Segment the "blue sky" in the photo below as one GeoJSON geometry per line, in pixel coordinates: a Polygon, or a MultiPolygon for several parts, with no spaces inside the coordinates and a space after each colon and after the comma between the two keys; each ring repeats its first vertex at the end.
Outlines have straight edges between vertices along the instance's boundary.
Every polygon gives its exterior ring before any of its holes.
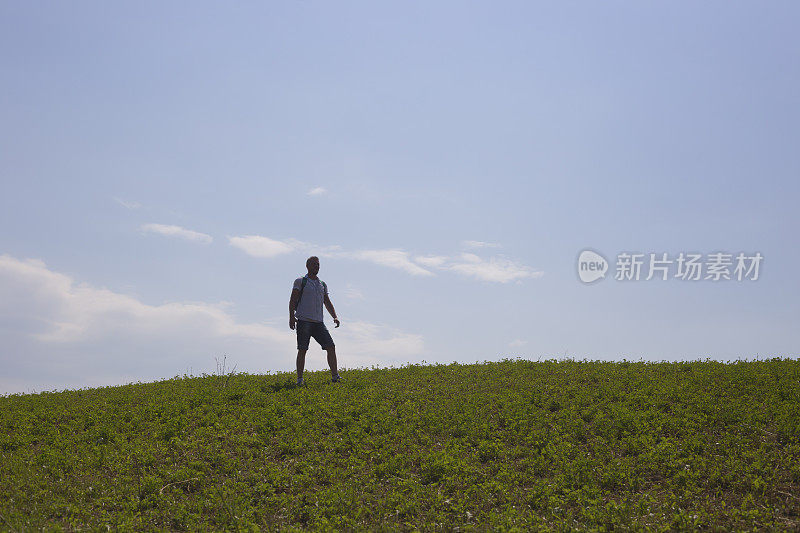
{"type": "MultiPolygon", "coordinates": [[[[654,360],[796,357],[800,338],[796,240],[800,129],[800,42],[794,28],[800,9],[792,2],[751,3],[313,2],[267,4],[160,3],[3,3],[0,7],[0,343],[0,394],[127,383],[215,370],[215,356],[254,374],[294,368],[294,333],[288,329],[287,303],[293,279],[304,273],[305,257],[316,253],[343,326],[332,331],[343,368],[413,362],[473,362],[507,357],[654,360]],[[599,251],[612,263],[619,252],[761,253],[764,257],[758,281],[615,281],[612,276],[589,285],[578,281],[575,259],[585,247],[599,251]]],[[[312,346],[307,367],[325,368],[324,352],[312,346]]]]}

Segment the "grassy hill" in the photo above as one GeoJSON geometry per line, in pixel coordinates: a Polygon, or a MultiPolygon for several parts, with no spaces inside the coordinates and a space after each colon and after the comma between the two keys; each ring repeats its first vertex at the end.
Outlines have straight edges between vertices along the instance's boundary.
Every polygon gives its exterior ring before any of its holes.
{"type": "Polygon", "coordinates": [[[754,529],[797,530],[800,526],[800,360],[775,360],[755,362],[623,363],[563,361],[533,362],[518,360],[470,365],[443,365],[342,371],[347,382],[331,384],[328,373],[306,373],[306,388],[295,388],[293,374],[188,377],[116,387],[0,397],[0,529],[16,531],[41,529],[205,530],[312,529],[430,530],[541,529],[754,529]]]}

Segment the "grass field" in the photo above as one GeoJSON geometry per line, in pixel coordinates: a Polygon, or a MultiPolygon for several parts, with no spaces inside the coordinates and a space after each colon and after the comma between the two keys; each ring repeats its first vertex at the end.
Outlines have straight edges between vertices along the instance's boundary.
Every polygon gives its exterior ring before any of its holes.
{"type": "Polygon", "coordinates": [[[348,530],[511,530],[628,529],[800,530],[800,360],[776,359],[752,362],[628,363],[506,360],[498,363],[408,366],[391,369],[343,370],[344,383],[331,384],[328,372],[306,373],[306,388],[294,387],[294,374],[262,375],[231,374],[181,378],[116,387],[0,397],[0,529],[7,530],[210,530],[337,529],[348,530]]]}

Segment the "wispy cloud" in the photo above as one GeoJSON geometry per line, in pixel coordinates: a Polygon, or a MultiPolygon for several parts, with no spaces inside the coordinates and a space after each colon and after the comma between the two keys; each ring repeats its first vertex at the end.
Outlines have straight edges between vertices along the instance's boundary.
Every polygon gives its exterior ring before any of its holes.
{"type": "Polygon", "coordinates": [[[508,343],[508,346],[512,348],[519,348],[526,345],[527,343],[528,342],[520,339],[516,339],[508,343]]]}
{"type": "Polygon", "coordinates": [[[167,225],[150,223],[142,225],[141,229],[146,232],[150,232],[172,237],[176,237],[195,242],[206,243],[210,243],[214,240],[210,235],[186,229],[182,227],[174,225],[167,225]]]}
{"type": "Polygon", "coordinates": [[[237,248],[254,257],[265,258],[270,258],[285,254],[302,249],[303,245],[300,241],[283,241],[271,239],[267,237],[256,235],[247,235],[238,237],[228,237],[229,244],[237,248]]]}
{"type": "Polygon", "coordinates": [[[423,275],[428,276],[433,274],[410,260],[408,252],[396,249],[376,250],[344,251],[339,245],[329,246],[321,246],[292,239],[282,240],[277,240],[257,235],[250,235],[238,237],[229,237],[229,243],[254,257],[269,258],[292,252],[300,252],[327,257],[345,258],[365,261],[391,268],[402,270],[413,275],[423,275]]]}
{"type": "Polygon", "coordinates": [[[499,248],[501,244],[488,242],[471,240],[466,240],[462,241],[462,245],[467,248],[475,249],[486,248],[499,248]]]}
{"type": "Polygon", "coordinates": [[[339,255],[369,261],[380,265],[402,270],[413,275],[431,276],[435,274],[430,270],[452,271],[468,277],[484,281],[503,283],[529,278],[535,278],[542,277],[543,273],[521,263],[506,258],[502,256],[494,256],[486,259],[472,253],[463,253],[452,257],[440,255],[424,256],[414,256],[413,261],[409,258],[409,253],[399,249],[374,250],[345,253],[339,255]]]}
{"type": "Polygon", "coordinates": [[[229,237],[230,244],[255,257],[268,258],[293,252],[300,252],[325,257],[363,261],[402,271],[415,276],[433,276],[435,271],[445,272],[449,271],[458,273],[464,276],[485,281],[504,283],[523,279],[540,277],[543,273],[518,262],[499,256],[484,258],[473,253],[465,252],[454,256],[440,255],[413,255],[405,250],[397,248],[388,249],[348,251],[339,246],[320,246],[292,239],[278,240],[256,235],[229,237]]]}
{"type": "Polygon", "coordinates": [[[442,265],[449,259],[445,256],[415,256],[414,261],[424,266],[429,267],[438,267],[442,265]]]}
{"type": "Polygon", "coordinates": [[[307,192],[307,195],[312,196],[318,196],[327,193],[327,189],[326,189],[322,187],[315,187],[307,192]]]}
{"type": "Polygon", "coordinates": [[[364,300],[365,297],[362,291],[354,287],[348,283],[343,291],[343,295],[347,298],[353,300],[364,300]]]}
{"type": "Polygon", "coordinates": [[[278,240],[259,235],[247,235],[243,236],[228,237],[229,244],[241,250],[251,256],[261,258],[271,258],[288,253],[295,252],[309,254],[314,254],[324,257],[330,257],[340,253],[341,247],[337,245],[331,246],[321,246],[293,239],[278,240]]]}
{"type": "Polygon", "coordinates": [[[380,265],[401,270],[413,275],[430,276],[434,274],[409,260],[408,252],[396,249],[389,249],[387,250],[366,250],[348,253],[346,255],[355,259],[371,262],[380,265]]]}
{"type": "Polygon", "coordinates": [[[527,278],[536,278],[541,277],[543,273],[525,265],[500,256],[494,256],[486,259],[476,254],[464,252],[456,256],[418,256],[414,258],[416,262],[437,270],[452,271],[468,277],[480,280],[501,283],[505,283],[527,278]]]}
{"type": "Polygon", "coordinates": [[[492,257],[484,259],[474,254],[464,253],[451,263],[442,266],[442,268],[454,271],[463,275],[484,281],[503,283],[529,278],[540,278],[544,272],[537,271],[530,267],[503,257],[492,257]]]}
{"type": "Polygon", "coordinates": [[[143,206],[139,202],[131,201],[126,201],[116,197],[114,197],[113,200],[120,205],[130,210],[140,209],[143,206]]]}

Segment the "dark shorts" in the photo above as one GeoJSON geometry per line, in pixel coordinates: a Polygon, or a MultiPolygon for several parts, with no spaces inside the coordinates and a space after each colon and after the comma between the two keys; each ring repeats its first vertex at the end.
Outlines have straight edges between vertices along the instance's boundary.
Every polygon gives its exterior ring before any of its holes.
{"type": "Polygon", "coordinates": [[[314,322],[303,320],[298,320],[296,324],[297,344],[298,350],[307,350],[309,347],[310,337],[313,337],[320,345],[324,349],[334,347],[334,343],[330,334],[327,328],[323,322],[314,322]]]}

